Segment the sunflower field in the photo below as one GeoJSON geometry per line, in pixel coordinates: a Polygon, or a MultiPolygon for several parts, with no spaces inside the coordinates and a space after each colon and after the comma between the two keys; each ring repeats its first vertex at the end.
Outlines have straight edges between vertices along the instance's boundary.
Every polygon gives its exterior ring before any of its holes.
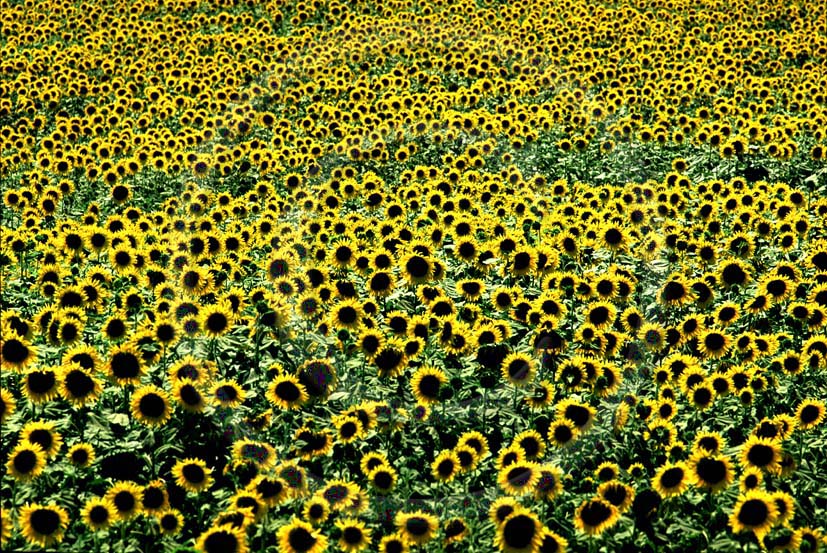
{"type": "Polygon", "coordinates": [[[0,366],[0,545],[4,551],[273,553],[372,552],[810,552],[827,550],[827,10],[810,0],[120,0],[0,0],[0,366]]]}

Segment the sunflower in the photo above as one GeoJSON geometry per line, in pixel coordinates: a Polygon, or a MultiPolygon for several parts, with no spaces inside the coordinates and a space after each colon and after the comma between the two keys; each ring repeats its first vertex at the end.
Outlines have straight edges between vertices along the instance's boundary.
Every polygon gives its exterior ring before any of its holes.
{"type": "Polygon", "coordinates": [[[206,408],[207,403],[203,395],[194,381],[187,378],[175,380],[172,387],[172,397],[184,411],[191,413],[201,413],[206,408]]]}
{"type": "Polygon", "coordinates": [[[444,522],[443,527],[444,538],[443,545],[448,545],[452,543],[458,543],[464,540],[469,535],[470,530],[465,520],[460,517],[454,517],[444,522]]]}
{"type": "Polygon", "coordinates": [[[367,529],[364,523],[355,519],[349,518],[345,518],[336,521],[335,525],[339,530],[341,534],[338,543],[342,551],[350,552],[356,552],[361,551],[369,547],[371,542],[371,530],[367,529]]]}
{"type": "Polygon", "coordinates": [[[449,482],[454,479],[461,469],[461,462],[456,452],[451,450],[444,450],[439,453],[431,464],[431,473],[436,480],[442,482],[449,482]]]}
{"type": "Polygon", "coordinates": [[[278,540],[280,553],[320,553],[326,549],[328,544],[327,538],[316,530],[309,524],[294,517],[289,523],[281,527],[277,532],[276,536],[278,540]]]}
{"type": "Polygon", "coordinates": [[[40,446],[48,459],[56,457],[63,443],[62,437],[55,429],[54,423],[50,421],[32,421],[24,425],[20,432],[21,440],[40,446]]]}
{"type": "Polygon", "coordinates": [[[27,504],[21,508],[19,515],[19,524],[23,535],[30,544],[39,546],[43,548],[48,548],[63,541],[64,533],[68,526],[69,520],[67,511],[62,507],[55,505],[27,504]]]}
{"type": "Polygon", "coordinates": [[[234,442],[232,450],[233,459],[238,462],[253,462],[258,466],[264,468],[270,468],[276,463],[276,453],[274,447],[268,443],[255,441],[247,438],[243,438],[234,442]]]}
{"type": "Polygon", "coordinates": [[[549,443],[559,448],[571,445],[577,438],[580,432],[575,424],[566,418],[558,417],[549,427],[547,438],[549,443]]]}
{"type": "Polygon", "coordinates": [[[737,259],[730,259],[719,263],[718,277],[725,286],[744,286],[750,279],[750,274],[744,262],[737,259]]]}
{"type": "Polygon", "coordinates": [[[378,552],[381,553],[407,553],[410,551],[410,547],[404,535],[400,532],[397,532],[383,537],[380,541],[378,552]]]}
{"type": "Polygon", "coordinates": [[[606,501],[616,507],[621,514],[631,507],[635,494],[634,488],[623,483],[617,480],[612,480],[601,483],[598,488],[597,493],[598,497],[606,501]]]}
{"type": "Polygon", "coordinates": [[[665,347],[666,343],[666,331],[662,326],[655,323],[646,322],[639,328],[637,335],[647,349],[654,351],[659,351],[665,347]]]}
{"type": "Polygon", "coordinates": [[[156,514],[156,520],[157,520],[160,532],[165,536],[173,536],[178,534],[183,529],[184,523],[184,516],[176,509],[171,509],[171,508],[156,514]]]}
{"type": "Polygon", "coordinates": [[[435,516],[419,510],[411,513],[400,511],[396,513],[394,522],[398,530],[405,540],[410,545],[421,545],[426,543],[431,540],[439,527],[439,519],[435,516]]]}
{"type": "Polygon", "coordinates": [[[780,462],[782,457],[782,453],[780,443],[774,439],[758,437],[752,434],[742,446],[740,460],[743,467],[753,467],[761,469],[771,473],[778,473],[780,470],[780,462]]]}
{"type": "Polygon", "coordinates": [[[156,515],[160,512],[166,510],[169,506],[169,499],[164,480],[155,480],[144,487],[141,494],[141,506],[142,512],[147,514],[156,515]]]}
{"type": "Polygon", "coordinates": [[[224,379],[216,382],[211,386],[210,397],[220,406],[226,408],[234,408],[241,404],[245,398],[244,390],[234,381],[229,379],[224,379]]]}
{"type": "Polygon", "coordinates": [[[328,518],[330,514],[330,506],[327,501],[320,497],[312,497],[305,502],[303,506],[302,513],[303,517],[310,523],[314,525],[319,525],[325,522],[328,518]]]}
{"type": "MultiPolygon", "coordinates": [[[[414,252],[402,257],[399,261],[398,265],[404,278],[411,284],[422,284],[426,282],[434,276],[434,268],[432,260],[428,256],[424,256],[418,253],[414,252]]],[[[455,252],[459,251],[458,247],[455,252]]]]}
{"type": "Polygon", "coordinates": [[[141,356],[137,350],[133,347],[128,345],[117,346],[110,351],[110,358],[106,366],[106,372],[116,383],[122,386],[129,384],[135,385],[139,384],[140,378],[144,373],[144,367],[141,356]]]}
{"type": "Polygon", "coordinates": [[[763,472],[759,469],[753,467],[749,467],[744,470],[739,479],[739,488],[742,493],[745,493],[750,490],[759,489],[763,482],[764,476],[763,472]]]}
{"type": "Polygon", "coordinates": [[[563,489],[562,482],[563,476],[561,470],[556,467],[548,465],[541,465],[539,468],[539,473],[537,481],[534,487],[534,495],[535,499],[548,500],[555,498],[563,489]]]}
{"type": "Polygon", "coordinates": [[[556,405],[556,413],[557,417],[566,419],[572,423],[580,432],[584,432],[588,430],[594,422],[596,413],[594,407],[584,403],[579,402],[569,397],[556,405]]]}
{"type": "Polygon", "coordinates": [[[534,383],[531,393],[525,397],[525,401],[531,410],[537,411],[541,410],[550,405],[553,401],[555,392],[553,384],[545,379],[534,383]]]}
{"type": "Polygon", "coordinates": [[[698,349],[705,358],[719,358],[725,356],[728,352],[731,346],[731,339],[729,335],[719,330],[710,329],[702,331],[698,339],[698,349]]]}
{"type": "Polygon", "coordinates": [[[73,363],[64,366],[59,375],[61,396],[75,407],[82,407],[96,401],[100,396],[102,392],[102,386],[98,378],[95,377],[77,363],[73,363]]]}
{"type": "Polygon", "coordinates": [[[201,534],[196,541],[196,550],[203,553],[245,553],[248,551],[247,538],[242,528],[237,528],[230,524],[225,525],[212,528],[201,534]]]}
{"type": "Polygon", "coordinates": [[[616,523],[620,515],[618,509],[606,500],[599,498],[594,498],[582,502],[575,511],[574,521],[574,525],[576,529],[588,535],[599,535],[616,523]]]}
{"type": "Polygon", "coordinates": [[[108,529],[114,521],[116,514],[116,510],[111,501],[105,498],[99,498],[95,497],[87,501],[81,511],[81,517],[85,525],[94,531],[108,529]]]}
{"type": "Polygon", "coordinates": [[[824,401],[813,399],[806,399],[799,404],[796,410],[796,414],[797,428],[804,430],[809,430],[819,425],[824,420],[826,411],[824,401]]]}
{"type": "Polygon", "coordinates": [[[498,485],[509,495],[520,496],[533,491],[539,480],[540,474],[540,465],[531,461],[519,460],[501,468],[498,475],[498,485]]]}
{"type": "Polygon", "coordinates": [[[140,514],[141,510],[140,500],[142,493],[141,487],[133,482],[129,481],[119,481],[110,487],[104,497],[115,507],[114,513],[117,519],[123,521],[128,520],[140,514]]]}
{"type": "Polygon", "coordinates": [[[14,413],[16,409],[16,402],[13,394],[4,388],[0,388],[0,424],[1,424],[8,420],[14,413]]]}
{"type": "Polygon", "coordinates": [[[26,482],[31,480],[41,474],[46,464],[46,455],[43,449],[40,445],[26,441],[20,441],[11,452],[8,460],[6,464],[8,471],[17,481],[26,482]]]}
{"type": "Polygon", "coordinates": [[[264,499],[254,490],[248,488],[236,491],[230,500],[230,508],[234,510],[245,510],[249,512],[257,523],[266,514],[268,507],[264,499]]]}
{"type": "Polygon", "coordinates": [[[269,385],[266,395],[267,399],[274,405],[284,410],[299,409],[307,401],[309,397],[304,387],[296,376],[286,373],[276,377],[269,385]]]}
{"type": "Polygon", "coordinates": [[[95,452],[93,446],[87,443],[79,443],[72,446],[67,453],[67,459],[75,466],[81,468],[88,468],[95,461],[95,452]]]}
{"type": "Polygon", "coordinates": [[[545,451],[545,444],[541,434],[535,430],[527,430],[520,433],[513,438],[512,443],[523,449],[526,459],[532,461],[543,458],[545,451]]]}
{"type": "Polygon", "coordinates": [[[537,370],[533,359],[526,354],[518,353],[511,353],[504,358],[501,365],[501,371],[503,378],[516,387],[524,387],[531,383],[537,370]]]}
{"type": "Polygon", "coordinates": [[[345,444],[352,443],[362,438],[366,432],[365,428],[358,417],[350,415],[341,415],[333,418],[332,421],[336,429],[337,439],[340,443],[345,444]]]}
{"type": "Polygon", "coordinates": [[[778,508],[768,493],[758,490],[752,490],[739,497],[729,518],[729,523],[735,533],[746,531],[752,531],[760,541],[772,527],[778,518],[778,508]]]}
{"type": "Polygon", "coordinates": [[[535,514],[525,508],[518,508],[508,515],[497,528],[494,544],[501,551],[508,553],[532,553],[538,550],[542,537],[542,525],[535,514]]]}
{"type": "Polygon", "coordinates": [[[720,433],[703,431],[696,434],[693,447],[693,452],[705,452],[712,455],[719,454],[726,447],[726,443],[723,437],[720,433]]]}
{"type": "Polygon", "coordinates": [[[652,487],[662,496],[667,498],[679,495],[686,491],[690,475],[687,465],[683,462],[666,463],[659,467],[655,475],[652,480],[652,487]]]}
{"type": "Polygon", "coordinates": [[[6,370],[19,371],[25,370],[30,364],[36,361],[38,353],[36,348],[23,338],[19,336],[11,329],[9,325],[4,325],[0,330],[0,336],[5,337],[0,342],[0,367],[6,370]]]}
{"type": "Polygon", "coordinates": [[[172,411],[168,394],[163,390],[155,386],[148,385],[138,388],[132,396],[131,405],[131,412],[133,417],[141,423],[147,426],[162,426],[168,422],[172,415],[172,411]]]}
{"type": "Polygon", "coordinates": [[[23,391],[24,395],[34,404],[39,404],[53,400],[59,393],[59,370],[49,368],[29,369],[22,377],[23,391]]]}
{"type": "Polygon", "coordinates": [[[413,375],[410,381],[410,385],[417,402],[421,404],[428,405],[439,402],[439,396],[441,387],[445,385],[448,379],[442,370],[428,366],[422,366],[413,375]]]}
{"type": "Polygon", "coordinates": [[[689,460],[688,465],[689,473],[694,485],[700,488],[707,489],[714,493],[722,491],[729,487],[732,483],[734,479],[734,475],[730,461],[728,457],[719,455],[700,453],[695,453],[689,460]]]}
{"type": "Polygon", "coordinates": [[[337,303],[331,308],[329,316],[329,322],[332,327],[336,329],[347,329],[356,330],[360,327],[363,315],[362,306],[360,302],[354,299],[347,299],[337,303]]]}
{"type": "Polygon", "coordinates": [[[210,487],[213,481],[210,470],[204,461],[194,458],[187,458],[176,462],[172,469],[172,474],[175,479],[176,483],[187,491],[193,493],[198,493],[210,487]]]}

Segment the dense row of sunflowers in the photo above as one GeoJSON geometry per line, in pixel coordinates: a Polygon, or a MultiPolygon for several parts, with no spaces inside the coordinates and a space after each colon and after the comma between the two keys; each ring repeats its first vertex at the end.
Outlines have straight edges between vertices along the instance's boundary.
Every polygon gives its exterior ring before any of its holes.
{"type": "Polygon", "coordinates": [[[513,2],[161,1],[43,2],[0,0],[3,25],[0,47],[0,188],[2,192],[0,386],[2,486],[0,544],[16,549],[318,553],[327,550],[541,552],[591,550],[817,551],[826,547],[827,245],[827,95],[827,16],[808,2],[582,1],[513,2]]]}

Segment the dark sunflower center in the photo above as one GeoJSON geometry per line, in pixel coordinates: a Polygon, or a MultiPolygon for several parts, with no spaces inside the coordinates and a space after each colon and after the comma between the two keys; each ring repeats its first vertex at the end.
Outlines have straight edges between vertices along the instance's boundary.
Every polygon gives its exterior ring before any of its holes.
{"type": "Polygon", "coordinates": [[[577,426],[582,427],[589,423],[591,412],[586,408],[579,405],[570,405],[566,407],[564,414],[565,418],[569,420],[577,426]]]}
{"type": "Polygon", "coordinates": [[[160,521],[161,526],[164,530],[171,531],[175,530],[178,526],[178,519],[174,515],[170,514],[165,514],[160,521]]]}
{"type": "Polygon", "coordinates": [[[29,349],[19,340],[12,338],[3,343],[2,350],[2,357],[6,360],[13,364],[19,364],[26,360],[29,356],[29,349]]]}
{"type": "Polygon", "coordinates": [[[45,536],[50,536],[59,530],[61,522],[59,514],[53,510],[40,508],[32,512],[30,516],[30,524],[32,528],[37,534],[45,536]]]}
{"type": "Polygon", "coordinates": [[[391,283],[390,278],[386,273],[376,273],[371,279],[370,284],[371,290],[376,291],[383,291],[389,288],[391,283]]]}
{"type": "Polygon", "coordinates": [[[589,311],[589,320],[592,325],[599,326],[605,324],[608,320],[610,312],[608,308],[604,306],[599,306],[589,311]]]}
{"type": "Polygon", "coordinates": [[[30,450],[22,450],[14,457],[13,462],[14,467],[17,472],[23,474],[29,474],[35,467],[37,463],[37,457],[36,453],[30,450]]]}
{"type": "Polygon", "coordinates": [[[709,403],[712,399],[712,394],[710,390],[706,388],[702,387],[697,389],[693,391],[693,398],[695,403],[699,405],[705,405],[709,403]]]}
{"type": "Polygon", "coordinates": [[[613,246],[621,243],[623,238],[622,233],[618,229],[612,228],[607,231],[604,235],[605,240],[608,244],[613,246]]]}
{"type": "Polygon", "coordinates": [[[142,415],[149,418],[160,418],[166,413],[166,404],[163,398],[157,394],[153,393],[150,393],[143,396],[140,400],[139,405],[139,409],[142,415]]]}
{"type": "Polygon", "coordinates": [[[511,517],[505,524],[503,528],[503,538],[505,543],[510,547],[517,549],[522,549],[528,547],[534,539],[537,531],[535,522],[532,518],[521,514],[511,517]]]}
{"type": "Polygon", "coordinates": [[[517,467],[509,471],[507,475],[507,479],[510,484],[516,487],[521,487],[527,485],[531,481],[532,472],[530,469],[523,467],[517,467]]]}
{"type": "Polygon", "coordinates": [[[684,472],[682,468],[677,467],[673,467],[666,470],[662,475],[660,481],[663,488],[670,489],[679,486],[682,482],[684,478],[684,472]]]}
{"type": "Polygon", "coordinates": [[[202,397],[199,391],[191,384],[186,384],[180,388],[179,395],[182,401],[187,405],[193,406],[201,403],[202,397]]]}
{"type": "Polygon", "coordinates": [[[775,453],[772,447],[764,444],[756,444],[749,448],[747,455],[747,459],[752,466],[762,467],[771,464],[775,458],[775,453]]]}
{"type": "Polygon", "coordinates": [[[357,310],[351,306],[345,306],[338,311],[338,318],[341,323],[346,324],[353,324],[357,320],[358,314],[357,310]]]}
{"type": "Polygon", "coordinates": [[[704,457],[697,462],[696,474],[705,482],[714,485],[724,481],[727,472],[725,463],[723,461],[711,458],[704,457]]]}
{"type": "Polygon", "coordinates": [[[610,519],[612,515],[611,509],[604,503],[596,501],[591,501],[584,506],[580,513],[580,519],[587,527],[596,527],[610,519]]]}
{"type": "Polygon", "coordinates": [[[64,382],[67,389],[73,397],[80,398],[86,397],[94,391],[94,380],[84,372],[79,370],[72,370],[64,377],[64,382]]]}
{"type": "Polygon", "coordinates": [[[554,428],[554,439],[559,443],[566,443],[570,441],[573,437],[573,433],[571,428],[565,425],[560,425],[554,428]]]}
{"type": "Polygon", "coordinates": [[[421,379],[418,386],[419,393],[427,398],[435,399],[438,396],[441,384],[440,379],[434,375],[428,374],[421,379]]]}
{"type": "Polygon", "coordinates": [[[204,542],[204,551],[208,553],[232,553],[239,550],[239,545],[238,538],[233,534],[225,530],[220,530],[210,534],[204,542]]]}
{"type": "Polygon", "coordinates": [[[724,336],[718,333],[711,333],[704,338],[704,344],[708,350],[713,351],[718,351],[722,349],[725,344],[725,340],[724,336]]]}
{"type": "Polygon", "coordinates": [[[293,382],[285,381],[276,385],[275,391],[277,396],[284,401],[289,402],[293,402],[299,399],[301,394],[300,389],[293,382]]]}
{"type": "Polygon", "coordinates": [[[818,406],[812,405],[807,405],[801,410],[800,415],[800,421],[804,424],[811,424],[815,422],[819,418],[820,414],[820,410],[818,406]]]}
{"type": "Polygon", "coordinates": [[[767,522],[770,512],[766,503],[760,499],[751,499],[744,502],[739,510],[737,517],[739,522],[745,526],[752,527],[757,527],[767,522]]]}
{"type": "Polygon", "coordinates": [[[728,264],[722,272],[722,278],[726,284],[731,285],[744,283],[746,279],[746,274],[739,264],[728,264]]]}
{"type": "Polygon", "coordinates": [[[610,503],[615,506],[621,506],[626,499],[628,494],[626,488],[620,485],[611,485],[604,491],[603,497],[610,503]]]}
{"type": "Polygon", "coordinates": [[[164,503],[165,496],[163,490],[156,487],[147,487],[143,493],[143,504],[146,509],[159,509],[164,503]]]}
{"type": "Polygon", "coordinates": [[[31,432],[28,437],[28,440],[33,443],[40,445],[44,451],[49,451],[53,443],[53,439],[52,435],[48,430],[42,429],[38,429],[31,432]]]}
{"type": "Polygon", "coordinates": [[[361,543],[363,536],[362,531],[358,528],[350,526],[344,529],[342,536],[345,542],[348,544],[356,545],[361,543]]]}
{"type": "Polygon", "coordinates": [[[83,465],[87,463],[89,459],[89,454],[87,450],[83,449],[78,449],[72,452],[72,462],[79,465],[83,465]]]}
{"type": "Polygon", "coordinates": [[[520,446],[524,451],[528,457],[535,457],[539,453],[540,449],[540,445],[535,438],[530,437],[522,440],[521,439],[520,446]]]}
{"type": "Polygon", "coordinates": [[[183,467],[182,472],[184,479],[193,484],[199,484],[203,482],[205,478],[205,473],[204,469],[200,466],[195,464],[188,464],[183,467]]]}
{"type": "Polygon", "coordinates": [[[43,394],[49,392],[54,386],[56,382],[56,378],[53,371],[39,371],[35,372],[32,372],[27,375],[27,384],[29,389],[36,394],[43,394]]]}
{"type": "Polygon", "coordinates": [[[102,524],[109,520],[110,515],[108,510],[104,507],[100,505],[95,505],[89,512],[88,516],[91,521],[96,524],[102,524]]]}
{"type": "Polygon", "coordinates": [[[115,506],[119,512],[129,512],[134,508],[135,504],[135,498],[130,491],[120,491],[114,496],[113,502],[115,506]]]}
{"type": "Polygon", "coordinates": [[[299,527],[291,530],[288,536],[288,542],[293,549],[298,552],[305,552],[311,550],[317,541],[310,532],[303,528],[299,527]]]}
{"type": "Polygon", "coordinates": [[[118,352],[112,358],[111,363],[112,371],[116,378],[123,379],[133,378],[139,375],[140,371],[140,365],[137,357],[133,354],[129,352],[118,352]]]}
{"type": "Polygon", "coordinates": [[[413,256],[406,262],[406,271],[415,278],[424,278],[428,273],[430,266],[427,260],[419,256],[413,256]]]}
{"type": "Polygon", "coordinates": [[[429,530],[429,525],[427,520],[421,517],[412,517],[407,520],[405,525],[407,532],[414,536],[421,536],[426,534],[429,530]]]}

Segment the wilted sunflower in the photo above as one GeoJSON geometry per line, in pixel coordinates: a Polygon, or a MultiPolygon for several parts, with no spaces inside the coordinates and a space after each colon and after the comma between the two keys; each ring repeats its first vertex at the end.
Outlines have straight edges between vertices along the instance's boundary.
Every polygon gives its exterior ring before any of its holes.
{"type": "Polygon", "coordinates": [[[776,505],[769,494],[760,490],[752,490],[739,497],[729,518],[729,523],[735,533],[746,531],[752,531],[760,540],[770,530],[777,520],[778,512],[776,505]]]}
{"type": "Polygon", "coordinates": [[[294,518],[288,523],[280,528],[276,534],[279,545],[279,551],[282,553],[320,553],[326,549],[328,544],[327,538],[309,524],[298,519],[294,518]]]}
{"type": "Polygon", "coordinates": [[[620,515],[618,509],[606,500],[599,498],[593,498],[585,501],[579,505],[575,512],[574,521],[574,525],[576,529],[588,535],[599,535],[616,523],[620,515]]]}
{"type": "Polygon", "coordinates": [[[105,530],[110,527],[115,520],[116,515],[116,511],[115,507],[109,499],[94,497],[87,501],[81,512],[81,517],[85,525],[94,531],[101,530],[105,530]]]}
{"type": "Polygon", "coordinates": [[[142,386],[135,391],[131,401],[131,412],[133,417],[141,423],[147,426],[162,426],[168,422],[172,415],[172,411],[168,394],[163,390],[155,386],[142,386]]]}
{"type": "Polygon", "coordinates": [[[199,459],[193,458],[189,458],[177,461],[172,470],[172,474],[177,484],[189,492],[193,493],[197,493],[209,488],[212,484],[211,470],[207,466],[205,462],[199,459]]]}
{"type": "Polygon", "coordinates": [[[426,543],[431,540],[439,527],[439,519],[435,516],[420,510],[410,513],[399,511],[395,516],[394,522],[399,532],[410,545],[421,545],[426,543]]]}
{"type": "Polygon", "coordinates": [[[67,510],[57,505],[26,504],[21,508],[18,520],[22,534],[31,545],[36,545],[42,548],[48,548],[63,541],[64,533],[68,526],[69,520],[67,510]]]}

